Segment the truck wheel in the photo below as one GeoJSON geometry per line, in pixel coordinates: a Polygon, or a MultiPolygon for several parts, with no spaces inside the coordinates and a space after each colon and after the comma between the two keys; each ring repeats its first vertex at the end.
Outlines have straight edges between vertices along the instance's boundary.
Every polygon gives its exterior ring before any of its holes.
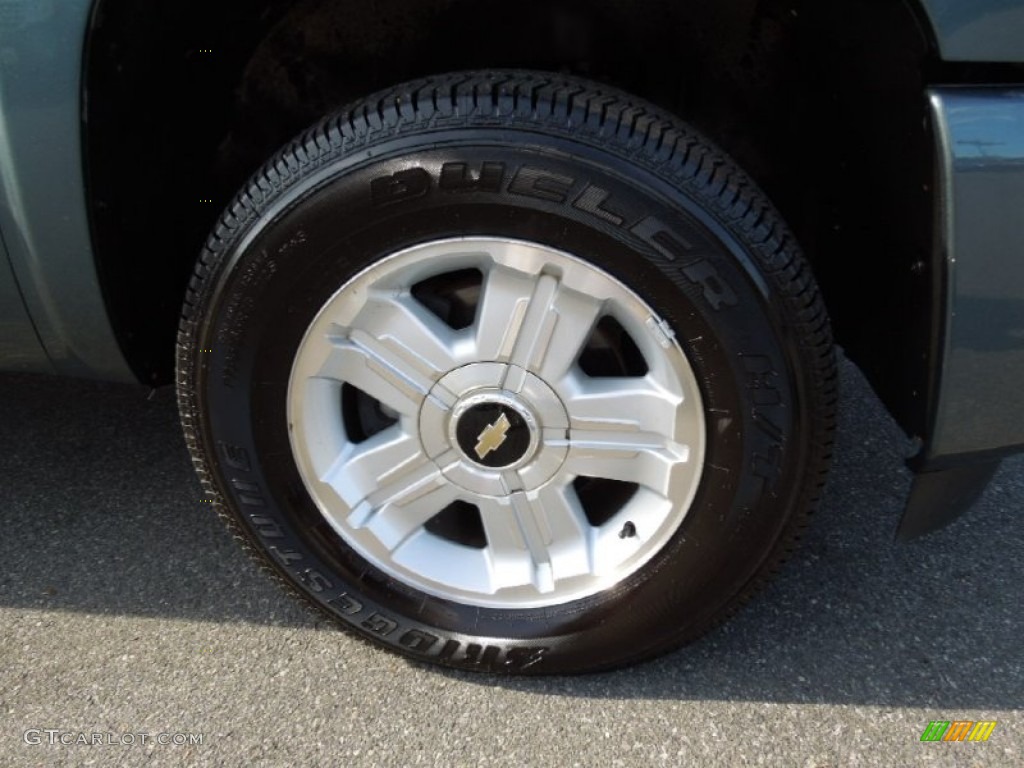
{"type": "Polygon", "coordinates": [[[325,119],[269,160],[224,213],[200,258],[186,303],[178,344],[178,397],[187,440],[206,491],[238,537],[294,592],[365,638],[418,659],[463,668],[519,673],[565,673],[607,668],[645,659],[694,638],[733,613],[786,557],[821,490],[829,456],[835,397],[835,369],[826,312],[799,248],[767,200],[723,153],[689,127],[641,100],[595,83],[556,75],[499,71],[432,77],[377,94],[325,119]]]}

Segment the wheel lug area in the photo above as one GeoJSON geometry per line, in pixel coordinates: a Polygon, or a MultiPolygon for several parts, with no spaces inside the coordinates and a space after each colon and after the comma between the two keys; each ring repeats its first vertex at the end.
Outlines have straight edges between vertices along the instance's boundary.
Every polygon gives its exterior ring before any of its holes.
{"type": "Polygon", "coordinates": [[[434,389],[456,394],[455,404],[447,405],[447,398],[427,397],[419,415],[419,436],[425,450],[449,480],[471,494],[492,497],[504,497],[516,490],[533,490],[545,484],[559,472],[567,453],[567,442],[545,439],[551,435],[565,435],[569,422],[565,408],[556,393],[537,376],[502,363],[472,363],[452,371],[437,382],[434,389]],[[518,393],[510,391],[503,386],[511,378],[523,383],[518,393]]]}

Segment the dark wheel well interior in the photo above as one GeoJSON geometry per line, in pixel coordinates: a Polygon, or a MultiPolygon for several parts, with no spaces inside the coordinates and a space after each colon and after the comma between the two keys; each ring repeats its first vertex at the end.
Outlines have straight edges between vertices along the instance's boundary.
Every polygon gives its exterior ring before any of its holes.
{"type": "Polygon", "coordinates": [[[775,201],[813,262],[840,342],[861,366],[910,433],[922,432],[927,369],[933,342],[932,148],[923,89],[936,70],[932,43],[915,13],[900,0],[842,0],[826,3],[795,0],[520,0],[514,4],[474,0],[295,0],[236,0],[141,3],[136,0],[97,0],[87,52],[84,104],[87,168],[94,241],[105,297],[123,349],[141,380],[156,383],[170,381],[178,314],[191,268],[215,219],[247,177],[284,142],[328,111],[371,91],[417,76],[451,70],[506,66],[570,72],[613,84],[676,112],[729,151],[775,201]]]}

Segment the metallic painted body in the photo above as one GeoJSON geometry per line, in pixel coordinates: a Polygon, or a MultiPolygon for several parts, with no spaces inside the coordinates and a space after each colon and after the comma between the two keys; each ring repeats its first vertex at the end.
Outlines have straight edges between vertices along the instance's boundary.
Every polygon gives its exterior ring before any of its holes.
{"type": "Polygon", "coordinates": [[[942,59],[949,61],[1024,62],[1024,4],[1018,0],[920,0],[926,11],[933,28],[942,59]]]}
{"type": "Polygon", "coordinates": [[[931,429],[923,458],[927,462],[964,453],[999,452],[1024,445],[1024,88],[940,88],[929,93],[937,130],[942,193],[940,257],[945,261],[945,323],[931,429]]]}
{"type": "Polygon", "coordinates": [[[81,150],[81,66],[91,3],[86,0],[3,0],[0,4],[0,224],[15,279],[38,334],[37,340],[18,328],[17,348],[15,359],[2,358],[3,368],[24,367],[63,374],[133,381],[110,327],[91,250],[81,150]],[[41,341],[46,353],[41,359],[31,351],[41,341]]]}
{"type": "Polygon", "coordinates": [[[48,360],[25,308],[6,254],[6,249],[0,239],[0,360],[5,369],[29,371],[52,370],[48,360]]]}
{"type": "Polygon", "coordinates": [[[926,534],[943,527],[957,518],[977,501],[1000,466],[1000,461],[987,461],[979,463],[967,463],[932,472],[927,471],[915,475],[907,505],[896,533],[897,538],[905,540],[926,534]]]}

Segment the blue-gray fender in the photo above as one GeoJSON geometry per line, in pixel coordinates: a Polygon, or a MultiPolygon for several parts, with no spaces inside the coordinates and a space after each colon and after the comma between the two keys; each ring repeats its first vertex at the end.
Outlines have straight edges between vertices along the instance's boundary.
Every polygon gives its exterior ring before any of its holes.
{"type": "Polygon", "coordinates": [[[0,364],[6,370],[29,371],[39,371],[52,370],[23,302],[18,285],[11,270],[5,247],[0,237],[0,364]]]}
{"type": "Polygon", "coordinates": [[[940,196],[937,257],[943,278],[944,326],[942,330],[930,435],[921,458],[932,467],[960,454],[985,452],[994,455],[1015,447],[1024,448],[1024,86],[1018,87],[955,87],[931,89],[929,96],[937,142],[940,196]]]}
{"type": "Polygon", "coordinates": [[[928,437],[910,466],[917,472],[897,535],[906,539],[943,527],[974,503],[994,474],[1003,455],[1024,449],[1024,172],[1024,87],[958,88],[933,88],[928,95],[937,138],[939,203],[935,259],[942,312],[936,323],[938,364],[932,372],[928,437]]]}
{"type": "Polygon", "coordinates": [[[12,335],[4,340],[3,366],[117,380],[135,380],[116,342],[106,311],[92,253],[84,187],[81,130],[81,71],[91,0],[0,0],[0,227],[9,262],[0,264],[0,322],[12,335]],[[6,301],[19,294],[33,322],[16,319],[22,311],[6,305],[6,301]]]}
{"type": "Polygon", "coordinates": [[[931,23],[941,57],[948,61],[1001,62],[1024,62],[1024,4],[1019,0],[920,0],[931,23]]]}

